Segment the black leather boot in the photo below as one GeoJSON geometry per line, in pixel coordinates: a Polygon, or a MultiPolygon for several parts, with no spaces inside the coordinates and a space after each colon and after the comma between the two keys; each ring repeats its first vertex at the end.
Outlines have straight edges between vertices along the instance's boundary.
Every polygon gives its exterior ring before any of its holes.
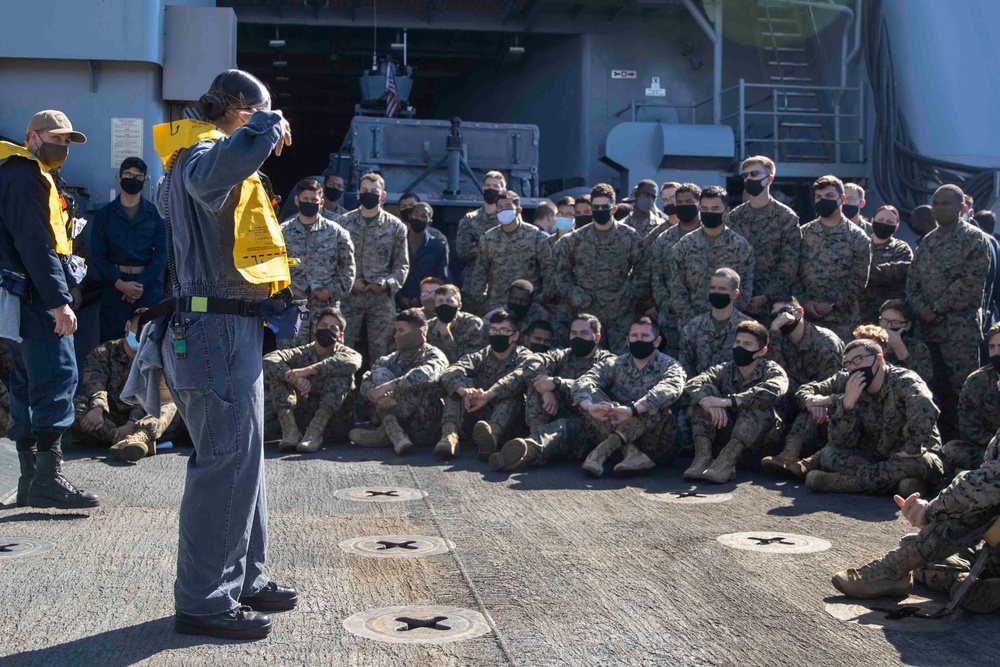
{"type": "Polygon", "coordinates": [[[276,612],[293,610],[297,603],[297,592],[294,588],[283,587],[271,581],[260,592],[253,596],[247,596],[239,598],[239,603],[259,612],[276,612]]]}
{"type": "Polygon", "coordinates": [[[193,616],[178,611],[175,615],[175,631],[182,634],[201,635],[229,639],[240,639],[244,640],[265,638],[270,632],[272,628],[271,619],[266,615],[257,613],[245,605],[231,611],[208,616],[193,616]]]}
{"type": "MultiPolygon", "coordinates": [[[[39,436],[39,450],[36,456],[36,470],[28,491],[27,506],[37,508],[76,509],[95,507],[101,504],[96,495],[75,488],[62,474],[62,453],[60,444],[54,444],[44,452],[43,436],[39,436]]],[[[54,438],[57,443],[59,434],[55,434],[54,438]]]]}
{"type": "Polygon", "coordinates": [[[16,446],[20,467],[20,477],[18,481],[16,500],[16,506],[21,507],[27,506],[28,490],[35,474],[36,462],[36,450],[34,446],[35,442],[33,438],[25,438],[17,441],[16,446]]]}

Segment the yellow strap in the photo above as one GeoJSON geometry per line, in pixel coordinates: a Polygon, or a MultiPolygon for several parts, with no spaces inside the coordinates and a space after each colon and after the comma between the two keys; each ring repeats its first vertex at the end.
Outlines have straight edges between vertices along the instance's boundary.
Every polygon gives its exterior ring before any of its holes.
{"type": "Polygon", "coordinates": [[[56,254],[67,256],[73,254],[73,246],[72,241],[67,232],[68,214],[64,207],[64,203],[60,195],[57,187],[46,166],[36,158],[36,156],[27,149],[21,146],[0,140],[0,162],[12,156],[20,156],[31,160],[38,166],[43,177],[49,183],[49,224],[56,254]]]}
{"type": "Polygon", "coordinates": [[[188,148],[201,141],[208,140],[218,141],[228,136],[213,124],[192,119],[183,119],[183,120],[155,125],[152,127],[154,149],[161,158],[165,169],[169,170],[172,163],[179,151],[188,148]]]}

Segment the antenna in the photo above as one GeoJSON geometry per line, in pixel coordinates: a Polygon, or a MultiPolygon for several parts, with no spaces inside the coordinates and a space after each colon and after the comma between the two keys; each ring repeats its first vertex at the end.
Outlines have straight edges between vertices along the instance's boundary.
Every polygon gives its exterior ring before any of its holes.
{"type": "Polygon", "coordinates": [[[372,71],[377,71],[378,67],[377,58],[377,1],[373,0],[373,50],[372,71]]]}

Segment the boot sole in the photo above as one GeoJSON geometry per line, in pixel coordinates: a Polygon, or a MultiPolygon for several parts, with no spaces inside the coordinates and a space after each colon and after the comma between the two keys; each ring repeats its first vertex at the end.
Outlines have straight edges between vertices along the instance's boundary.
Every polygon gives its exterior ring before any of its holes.
{"type": "Polygon", "coordinates": [[[912,594],[912,586],[908,587],[905,591],[900,589],[894,590],[881,591],[877,593],[868,595],[861,595],[857,593],[848,592],[842,588],[840,582],[835,578],[830,581],[834,587],[839,592],[847,597],[855,599],[901,598],[905,598],[912,594]]]}
{"type": "Polygon", "coordinates": [[[779,461],[776,460],[772,461],[761,461],[761,469],[766,473],[776,476],[790,478],[799,478],[798,476],[786,467],[786,465],[779,461]]]}
{"type": "Polygon", "coordinates": [[[524,462],[527,458],[528,448],[524,447],[518,450],[509,449],[506,444],[500,448],[500,450],[490,456],[488,460],[491,469],[495,471],[510,471],[516,468],[524,462]]]}
{"type": "Polygon", "coordinates": [[[488,461],[490,457],[497,452],[497,444],[492,434],[486,433],[485,427],[480,427],[479,422],[474,426],[473,433],[473,440],[477,447],[478,451],[478,457],[480,461],[488,461]]]}
{"type": "Polygon", "coordinates": [[[595,470],[585,467],[581,467],[582,470],[591,477],[598,478],[602,477],[604,472],[603,468],[599,470],[595,470]]]}
{"type": "Polygon", "coordinates": [[[175,620],[175,631],[181,634],[206,636],[227,639],[249,640],[266,638],[272,630],[272,626],[270,622],[266,625],[253,628],[228,630],[227,629],[206,627],[197,623],[184,620],[175,620]]]}
{"type": "Polygon", "coordinates": [[[100,500],[72,503],[62,503],[50,500],[33,501],[30,498],[25,506],[40,509],[79,509],[92,508],[100,506],[100,500]]]}
{"type": "Polygon", "coordinates": [[[127,445],[121,448],[121,452],[120,455],[123,460],[133,462],[140,460],[146,456],[147,450],[144,445],[134,444],[136,445],[127,445]]]}
{"type": "Polygon", "coordinates": [[[656,467],[654,466],[646,468],[638,469],[627,469],[623,470],[615,469],[613,471],[613,476],[617,478],[624,478],[641,476],[649,474],[656,467]]]}
{"type": "Polygon", "coordinates": [[[248,606],[253,610],[257,612],[281,612],[293,610],[297,606],[298,596],[286,600],[273,602],[262,602],[252,603],[244,599],[240,599],[240,604],[248,606]]]}
{"type": "Polygon", "coordinates": [[[413,442],[409,442],[399,446],[393,446],[394,450],[397,454],[401,456],[405,454],[411,450],[414,446],[413,442]]]}

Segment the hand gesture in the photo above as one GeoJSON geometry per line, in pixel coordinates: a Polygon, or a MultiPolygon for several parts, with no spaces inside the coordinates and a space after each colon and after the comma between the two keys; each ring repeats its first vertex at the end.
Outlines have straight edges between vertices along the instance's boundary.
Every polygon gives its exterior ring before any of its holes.
{"type": "Polygon", "coordinates": [[[622,424],[630,420],[633,416],[631,408],[627,406],[619,406],[621,405],[615,407],[612,411],[608,413],[607,420],[608,421],[615,424],[622,424]]]}
{"type": "Polygon", "coordinates": [[[782,326],[789,324],[795,321],[795,317],[791,314],[787,312],[780,312],[773,320],[769,329],[773,332],[779,332],[782,326]]]}
{"type": "Polygon", "coordinates": [[[919,492],[911,495],[905,499],[898,495],[894,495],[894,500],[901,509],[902,516],[915,528],[922,529],[928,525],[927,513],[928,501],[921,499],[919,492]]]}
{"type": "Polygon", "coordinates": [[[84,415],[80,422],[80,428],[86,433],[92,433],[103,424],[103,409],[99,407],[94,407],[84,415]]]}
{"type": "Polygon", "coordinates": [[[854,371],[849,375],[844,395],[844,407],[852,410],[855,406],[863,391],[867,386],[863,373],[859,371],[854,371]]]}
{"type": "Polygon", "coordinates": [[[616,406],[615,404],[607,402],[601,402],[599,403],[593,403],[585,409],[593,418],[599,421],[607,421],[610,414],[615,410],[616,406]]]}
{"type": "Polygon", "coordinates": [[[721,429],[727,426],[729,417],[727,411],[720,407],[709,407],[707,411],[712,420],[712,422],[716,429],[721,429]]]}
{"type": "Polygon", "coordinates": [[[543,394],[555,391],[555,385],[552,377],[550,376],[541,375],[535,378],[532,385],[536,392],[543,394]]]}

